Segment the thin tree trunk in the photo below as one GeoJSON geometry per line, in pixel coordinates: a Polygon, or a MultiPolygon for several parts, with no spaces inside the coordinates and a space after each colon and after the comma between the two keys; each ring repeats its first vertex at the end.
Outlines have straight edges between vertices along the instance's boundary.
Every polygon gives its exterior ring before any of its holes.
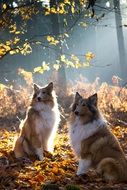
{"type": "MultiPolygon", "coordinates": [[[[60,87],[65,90],[63,91],[66,92],[66,75],[64,66],[62,62],[59,64],[61,64],[61,68],[58,70],[57,79],[59,87],[60,87]]],[[[57,14],[52,14],[50,15],[51,17],[52,31],[54,35],[55,36],[57,37],[58,35],[58,33],[59,35],[61,31],[60,30],[60,24],[59,15],[57,14]]],[[[55,58],[56,60],[60,58],[60,55],[62,55],[62,52],[61,43],[59,43],[59,51],[55,51],[55,58]]],[[[57,6],[58,2],[57,0],[51,0],[50,3],[50,8],[56,6],[57,6]]]]}
{"type": "Polygon", "coordinates": [[[119,56],[119,61],[121,72],[121,76],[123,80],[127,80],[127,68],[125,56],[125,52],[124,39],[122,25],[122,20],[120,8],[120,4],[119,0],[113,0],[114,6],[116,11],[115,12],[116,29],[117,35],[118,46],[119,56]],[[117,11],[118,8],[118,13],[117,11]]]}

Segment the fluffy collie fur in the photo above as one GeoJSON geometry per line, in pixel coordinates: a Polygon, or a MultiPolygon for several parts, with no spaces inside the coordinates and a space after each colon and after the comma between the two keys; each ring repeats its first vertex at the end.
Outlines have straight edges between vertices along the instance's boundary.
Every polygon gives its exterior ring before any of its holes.
{"type": "Polygon", "coordinates": [[[77,171],[77,175],[81,175],[86,173],[89,169],[89,168],[93,168],[100,174],[104,177],[105,180],[116,181],[127,181],[127,161],[125,157],[125,155],[117,139],[116,138],[109,129],[106,122],[100,113],[98,109],[97,102],[97,94],[95,94],[86,99],[84,99],[77,91],[75,98],[75,100],[72,107],[72,112],[70,124],[70,132],[69,132],[71,144],[73,149],[79,160],[79,165],[77,171]]]}
{"type": "Polygon", "coordinates": [[[43,152],[44,150],[48,151],[53,152],[54,146],[54,140],[60,120],[60,113],[59,113],[57,101],[55,93],[53,90],[53,83],[51,83],[44,87],[42,88],[35,84],[34,85],[34,91],[30,107],[28,109],[25,120],[22,121],[20,125],[21,132],[20,132],[19,136],[16,141],[14,147],[14,151],[16,158],[24,157],[24,156],[28,155],[32,155],[36,154],[38,156],[39,160],[43,160],[43,152]]]}

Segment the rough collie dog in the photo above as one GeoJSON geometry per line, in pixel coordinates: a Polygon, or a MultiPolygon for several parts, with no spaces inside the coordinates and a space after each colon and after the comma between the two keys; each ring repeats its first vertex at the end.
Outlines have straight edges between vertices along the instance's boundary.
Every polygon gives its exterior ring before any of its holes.
{"type": "Polygon", "coordinates": [[[27,155],[32,155],[34,154],[38,156],[39,160],[43,160],[43,152],[44,150],[48,151],[53,152],[54,146],[54,140],[56,133],[60,120],[60,113],[59,113],[57,101],[55,93],[53,89],[53,84],[51,81],[51,83],[47,85],[48,86],[42,88],[34,83],[34,91],[30,107],[28,109],[25,120],[22,121],[20,125],[21,131],[18,138],[17,139],[14,146],[14,151],[16,158],[24,157],[27,155]]]}
{"type": "Polygon", "coordinates": [[[97,170],[96,171],[102,175],[106,181],[126,181],[127,179],[127,163],[124,152],[120,146],[119,142],[109,129],[106,122],[103,118],[98,109],[97,102],[97,94],[95,94],[86,99],[84,99],[77,91],[75,98],[75,100],[72,107],[72,112],[70,124],[70,132],[69,132],[71,144],[73,149],[75,153],[79,159],[79,164],[78,168],[77,173],[78,176],[86,173],[89,169],[89,168],[93,168],[97,170]]]}

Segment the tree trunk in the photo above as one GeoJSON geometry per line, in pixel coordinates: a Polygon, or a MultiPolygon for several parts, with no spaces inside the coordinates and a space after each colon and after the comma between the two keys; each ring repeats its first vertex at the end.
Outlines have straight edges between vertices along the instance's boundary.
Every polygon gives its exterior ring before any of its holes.
{"type": "Polygon", "coordinates": [[[121,72],[121,77],[123,80],[127,80],[127,69],[125,56],[125,52],[124,39],[122,25],[122,20],[120,8],[120,4],[119,0],[113,0],[114,6],[116,11],[115,12],[116,29],[117,35],[118,46],[119,56],[119,61],[121,72]],[[119,10],[117,13],[117,9],[119,10]]]}
{"type": "MultiPolygon", "coordinates": [[[[64,89],[64,92],[66,92],[66,75],[64,66],[61,62],[60,65],[61,63],[61,68],[58,70],[57,79],[58,84],[60,88],[64,89]]],[[[54,36],[57,37],[58,35],[58,33],[59,35],[61,31],[60,30],[60,26],[59,22],[60,24],[59,15],[57,14],[51,14],[50,17],[51,17],[52,31],[54,36]]],[[[60,57],[61,54],[62,56],[62,50],[61,41],[57,47],[60,49],[57,51],[55,51],[55,60],[59,59],[60,57]]],[[[56,0],[51,0],[50,3],[50,8],[55,7],[58,5],[58,1],[56,0]]]]}

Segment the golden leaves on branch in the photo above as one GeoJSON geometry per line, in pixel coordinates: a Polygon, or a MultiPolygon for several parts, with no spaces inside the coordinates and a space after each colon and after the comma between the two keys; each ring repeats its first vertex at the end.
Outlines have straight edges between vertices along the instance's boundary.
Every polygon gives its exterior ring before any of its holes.
{"type": "Polygon", "coordinates": [[[60,65],[61,64],[57,63],[53,65],[53,67],[57,72],[60,68],[60,65]]]}
{"type": "MultiPolygon", "coordinates": [[[[45,14],[45,15],[56,14],[68,14],[70,11],[73,15],[76,11],[75,1],[73,0],[74,1],[70,0],[65,0],[62,2],[58,3],[58,5],[50,8],[51,7],[46,7],[45,14]]],[[[84,6],[86,2],[87,1],[81,0],[79,2],[79,4],[82,6],[84,6]]]]}
{"type": "MultiPolygon", "coordinates": [[[[41,66],[37,67],[35,67],[33,73],[39,73],[43,74],[46,71],[50,71],[48,70],[53,69],[57,71],[62,67],[62,65],[66,68],[74,68],[76,69],[88,67],[90,66],[90,62],[94,57],[95,55],[91,52],[87,52],[89,53],[86,53],[84,57],[86,58],[86,61],[85,62],[81,62],[79,58],[76,55],[72,54],[70,59],[66,58],[66,56],[64,54],[60,56],[59,60],[56,60],[56,63],[52,64],[43,62],[41,66]]],[[[50,35],[48,39],[50,42],[50,35]]]]}
{"type": "Polygon", "coordinates": [[[43,62],[41,66],[34,68],[34,73],[39,73],[43,74],[45,71],[49,71],[50,70],[49,63],[47,63],[43,62]]]}
{"type": "Polygon", "coordinates": [[[7,9],[7,5],[4,3],[2,7],[5,11],[6,7],[7,9]]]}
{"type": "Polygon", "coordinates": [[[26,55],[31,53],[32,51],[32,49],[29,43],[25,43],[24,42],[23,47],[20,48],[20,50],[21,54],[26,55]]]}
{"type": "Polygon", "coordinates": [[[10,51],[11,56],[12,55],[14,54],[21,53],[22,55],[26,55],[31,53],[32,51],[32,49],[29,43],[24,43],[22,47],[18,46],[10,51]]]}
{"type": "Polygon", "coordinates": [[[55,39],[55,38],[51,36],[47,36],[47,41],[50,42],[48,43],[52,45],[56,45],[60,42],[59,41],[55,39]]]}
{"type": "Polygon", "coordinates": [[[10,55],[15,55],[13,54],[21,53],[22,55],[26,55],[31,53],[32,51],[31,45],[29,43],[25,43],[21,46],[17,45],[20,43],[20,38],[18,37],[14,37],[14,39],[10,40],[8,40],[4,43],[0,43],[0,58],[1,58],[8,53],[10,53],[10,55]]]}
{"type": "Polygon", "coordinates": [[[78,25],[85,28],[89,25],[85,22],[80,22],[78,25]]]}
{"type": "Polygon", "coordinates": [[[94,58],[94,54],[91,52],[89,52],[85,54],[85,57],[86,61],[85,62],[81,62],[79,58],[75,55],[73,54],[71,55],[71,59],[70,60],[66,58],[66,56],[65,55],[61,55],[60,59],[61,63],[62,61],[66,67],[69,68],[69,67],[78,69],[79,68],[83,67],[90,66],[90,61],[94,58]]]}
{"type": "Polygon", "coordinates": [[[89,52],[85,54],[85,57],[87,61],[89,61],[95,57],[95,55],[91,52],[89,52]]]}
{"type": "Polygon", "coordinates": [[[20,15],[20,17],[21,17],[23,21],[27,21],[31,19],[33,15],[35,15],[39,13],[39,11],[36,6],[31,5],[29,6],[17,7],[19,8],[15,9],[15,14],[20,15]]]}
{"type": "Polygon", "coordinates": [[[0,43],[0,58],[6,54],[6,52],[10,51],[10,49],[11,49],[9,45],[7,44],[0,43]]]}
{"type": "Polygon", "coordinates": [[[56,7],[49,8],[49,7],[46,8],[45,15],[56,14],[66,14],[67,13],[65,9],[65,3],[58,3],[60,4],[56,7]]]}

